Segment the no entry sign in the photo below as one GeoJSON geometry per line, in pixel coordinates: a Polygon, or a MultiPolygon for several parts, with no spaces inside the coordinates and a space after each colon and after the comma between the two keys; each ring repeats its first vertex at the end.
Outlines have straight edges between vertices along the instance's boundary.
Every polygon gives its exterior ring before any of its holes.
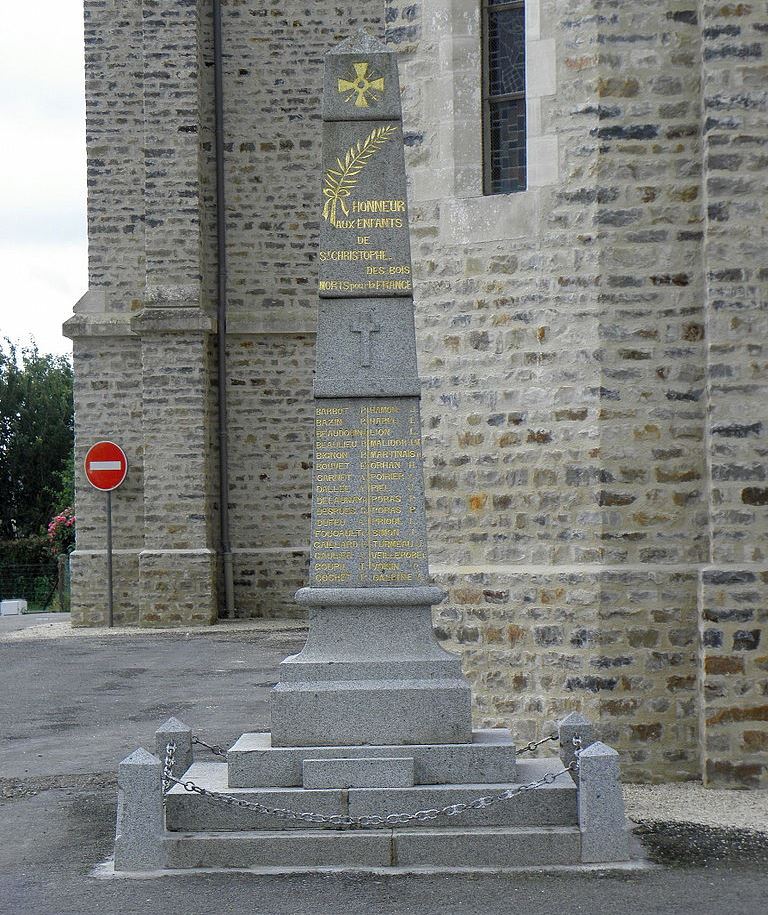
{"type": "Polygon", "coordinates": [[[88,481],[96,488],[103,491],[110,491],[119,487],[126,477],[128,465],[126,456],[122,449],[114,443],[109,441],[100,441],[91,446],[85,457],[85,471],[88,481]]]}

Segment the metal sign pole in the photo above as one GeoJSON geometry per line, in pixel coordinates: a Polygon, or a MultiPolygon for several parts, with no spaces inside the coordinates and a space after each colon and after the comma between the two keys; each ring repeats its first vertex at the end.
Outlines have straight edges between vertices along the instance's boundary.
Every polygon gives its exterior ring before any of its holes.
{"type": "Polygon", "coordinates": [[[106,493],[106,527],[107,575],[108,605],[108,624],[110,628],[113,627],[113,583],[112,550],[112,505],[111,501],[112,491],[108,490],[106,493]]]}
{"type": "Polygon", "coordinates": [[[84,467],[86,477],[92,486],[106,493],[106,541],[108,612],[108,626],[112,627],[114,623],[113,592],[112,508],[112,491],[121,485],[127,476],[128,464],[124,451],[116,443],[106,440],[102,440],[90,446],[85,456],[84,467]]]}

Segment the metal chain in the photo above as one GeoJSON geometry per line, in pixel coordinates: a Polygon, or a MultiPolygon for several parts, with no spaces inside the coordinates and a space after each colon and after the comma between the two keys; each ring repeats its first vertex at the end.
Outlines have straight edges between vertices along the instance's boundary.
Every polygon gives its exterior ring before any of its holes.
{"type": "Polygon", "coordinates": [[[175,753],[177,746],[175,742],[171,741],[166,744],[166,749],[163,773],[162,791],[164,795],[170,790],[172,779],[173,781],[173,770],[175,759],[175,753]]]}
{"type": "Polygon", "coordinates": [[[542,738],[538,741],[532,741],[520,748],[515,749],[518,754],[529,752],[535,752],[538,747],[545,743],[552,741],[559,741],[559,734],[555,733],[542,738]]]}
{"type": "MultiPolygon", "coordinates": [[[[559,735],[556,732],[537,741],[531,741],[524,746],[516,749],[518,755],[523,753],[534,752],[545,743],[559,740],[559,735]]],[[[216,755],[225,758],[227,757],[227,752],[219,745],[211,745],[194,734],[192,738],[192,743],[205,747],[216,755]]]]}
{"type": "Polygon", "coordinates": [[[192,745],[196,744],[205,747],[216,755],[225,758],[227,757],[227,751],[218,745],[211,745],[195,735],[192,735],[192,745]]]}
{"type": "Polygon", "coordinates": [[[184,781],[169,775],[170,781],[183,787],[185,791],[197,794],[226,805],[246,809],[279,819],[305,822],[317,825],[366,828],[387,827],[434,820],[441,816],[453,817],[467,810],[484,809],[501,800],[508,800],[529,791],[553,784],[559,778],[565,774],[576,770],[578,764],[574,763],[557,772],[550,772],[535,781],[491,795],[481,796],[469,802],[463,802],[447,805],[441,808],[431,808],[408,813],[395,813],[383,816],[377,815],[350,816],[346,815],[328,815],[296,811],[289,808],[276,808],[201,787],[190,780],[184,781]]]}
{"type": "MultiPolygon", "coordinates": [[[[173,741],[167,744],[163,775],[163,795],[167,794],[171,784],[180,785],[187,792],[194,793],[225,805],[251,810],[259,814],[285,820],[306,822],[315,825],[325,825],[344,828],[384,828],[434,820],[442,816],[454,817],[468,810],[484,809],[502,800],[509,800],[522,794],[552,784],[564,774],[578,772],[582,743],[579,735],[572,739],[576,758],[567,766],[557,772],[549,772],[535,781],[491,795],[480,796],[471,801],[446,805],[441,808],[430,808],[409,813],[395,813],[382,816],[374,814],[353,817],[348,815],[326,815],[308,812],[301,812],[286,808],[269,807],[256,802],[201,787],[190,780],[182,781],[172,775],[176,745],[173,741]]],[[[193,737],[193,742],[204,746],[218,755],[226,755],[222,748],[193,737]]],[[[558,735],[551,735],[539,741],[530,743],[521,751],[531,751],[544,742],[559,739],[558,735]]]]}

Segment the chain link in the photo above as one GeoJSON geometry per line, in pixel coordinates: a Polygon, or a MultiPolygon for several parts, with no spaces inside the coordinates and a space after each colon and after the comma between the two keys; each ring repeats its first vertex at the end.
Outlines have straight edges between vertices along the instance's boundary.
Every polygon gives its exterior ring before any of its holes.
{"type": "Polygon", "coordinates": [[[554,733],[543,738],[538,741],[531,741],[526,745],[516,750],[517,754],[531,752],[535,752],[537,748],[545,743],[552,741],[559,741],[559,734],[554,733]]]}
{"type": "MultiPolygon", "coordinates": [[[[167,794],[172,784],[180,785],[185,791],[196,794],[225,805],[249,810],[278,819],[305,822],[313,825],[330,826],[345,828],[386,828],[410,823],[431,821],[443,816],[450,817],[459,815],[468,810],[484,809],[494,804],[552,784],[565,774],[578,772],[582,743],[579,735],[572,739],[576,758],[567,766],[556,772],[549,772],[535,781],[493,794],[477,797],[471,801],[449,804],[439,808],[428,808],[409,813],[394,813],[386,815],[364,815],[360,816],[332,815],[296,811],[289,808],[270,807],[247,799],[204,788],[189,780],[181,780],[172,775],[176,748],[174,741],[167,744],[163,773],[163,795],[167,794]]],[[[517,752],[532,752],[543,743],[560,739],[559,735],[553,734],[536,742],[532,741],[517,752]]],[[[216,754],[226,757],[226,751],[216,745],[211,745],[197,737],[193,737],[192,742],[207,748],[216,754]]]]}
{"type": "Polygon", "coordinates": [[[162,789],[164,796],[170,789],[172,780],[175,781],[173,778],[173,770],[175,759],[175,753],[177,746],[175,742],[171,741],[166,744],[165,758],[163,772],[163,778],[162,789]]]}
{"type": "Polygon", "coordinates": [[[225,758],[227,757],[227,751],[218,745],[212,745],[206,742],[194,734],[192,737],[192,744],[203,746],[216,755],[225,758]]]}
{"type": "MultiPolygon", "coordinates": [[[[382,828],[434,820],[442,816],[452,817],[469,810],[484,809],[502,800],[508,800],[527,792],[552,784],[564,774],[574,771],[577,767],[573,764],[557,772],[550,772],[530,783],[507,789],[499,793],[478,797],[471,801],[450,804],[440,808],[429,808],[409,813],[394,813],[386,815],[365,815],[352,817],[347,815],[325,815],[316,813],[295,811],[289,808],[269,807],[256,802],[201,787],[190,780],[183,781],[170,775],[166,776],[169,781],[182,787],[185,791],[196,794],[225,805],[249,810],[278,819],[339,827],[382,828]]],[[[168,770],[168,757],[166,757],[166,773],[168,770]]]]}

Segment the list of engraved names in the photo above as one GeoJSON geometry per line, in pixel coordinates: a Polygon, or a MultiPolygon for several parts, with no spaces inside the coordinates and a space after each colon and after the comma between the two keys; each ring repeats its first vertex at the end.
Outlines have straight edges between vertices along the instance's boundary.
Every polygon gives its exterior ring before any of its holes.
{"type": "Polygon", "coordinates": [[[427,566],[418,398],[381,399],[318,400],[316,407],[316,426],[311,580],[315,586],[388,586],[409,585],[426,582],[427,566]]]}

